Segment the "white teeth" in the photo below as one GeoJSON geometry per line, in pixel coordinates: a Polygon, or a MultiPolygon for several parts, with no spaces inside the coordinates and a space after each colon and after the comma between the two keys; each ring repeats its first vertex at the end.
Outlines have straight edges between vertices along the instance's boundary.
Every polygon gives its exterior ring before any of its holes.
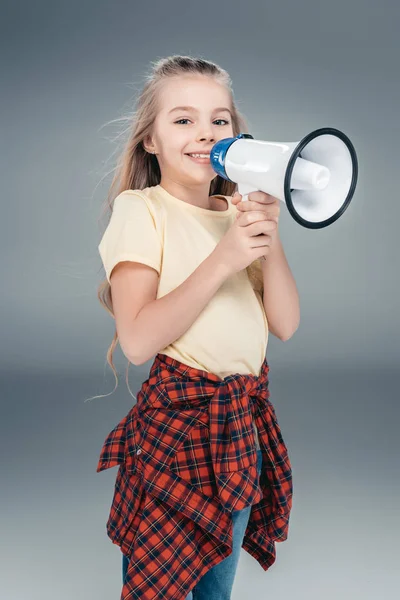
{"type": "Polygon", "coordinates": [[[188,155],[196,158],[209,158],[209,154],[190,154],[188,155]]]}

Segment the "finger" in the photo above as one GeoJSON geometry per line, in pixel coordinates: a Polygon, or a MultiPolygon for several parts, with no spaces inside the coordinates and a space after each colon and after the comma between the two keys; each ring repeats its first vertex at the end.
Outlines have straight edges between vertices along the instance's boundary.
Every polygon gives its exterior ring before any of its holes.
{"type": "Polygon", "coordinates": [[[260,208],[260,203],[248,200],[246,201],[241,201],[237,204],[237,208],[241,210],[246,211],[256,210],[260,208]]]}
{"type": "Polygon", "coordinates": [[[273,219],[267,216],[265,212],[263,211],[252,211],[245,213],[241,213],[243,214],[243,218],[249,223],[251,223],[259,221],[273,221],[273,219]]]}
{"type": "Polygon", "coordinates": [[[257,222],[253,222],[246,225],[253,228],[250,230],[252,231],[251,236],[255,235],[256,236],[260,234],[269,234],[266,232],[275,232],[276,228],[277,228],[277,224],[272,221],[261,221],[257,222]]]}
{"type": "MultiPolygon", "coordinates": [[[[269,211],[263,210],[260,206],[253,208],[255,209],[247,208],[244,205],[247,203],[240,203],[235,207],[243,213],[256,214],[261,214],[265,220],[272,220],[277,223],[278,223],[280,212],[275,210],[276,211],[269,211]]],[[[255,203],[258,204],[260,203],[255,203]]]]}
{"type": "Polygon", "coordinates": [[[255,201],[261,203],[268,203],[274,200],[273,196],[267,193],[260,190],[256,191],[254,191],[249,193],[248,197],[250,201],[255,201]]]}
{"type": "MultiPolygon", "coordinates": [[[[244,211],[261,210],[267,211],[268,204],[266,203],[251,201],[250,200],[244,201],[243,200],[238,203],[237,204],[237,208],[238,208],[244,211]]],[[[269,209],[272,213],[273,209],[270,208],[269,209]]]]}
{"type": "Polygon", "coordinates": [[[268,234],[261,234],[257,236],[252,236],[251,242],[252,244],[252,248],[265,247],[271,247],[272,239],[270,235],[268,234]]]}
{"type": "Polygon", "coordinates": [[[245,211],[238,211],[236,216],[239,220],[240,224],[244,226],[254,223],[258,221],[265,221],[265,216],[263,212],[259,211],[243,212],[245,211]]]}

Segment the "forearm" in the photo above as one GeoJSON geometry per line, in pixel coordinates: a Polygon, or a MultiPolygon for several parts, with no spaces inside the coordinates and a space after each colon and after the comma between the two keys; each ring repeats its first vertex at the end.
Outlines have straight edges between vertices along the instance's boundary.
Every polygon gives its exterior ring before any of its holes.
{"type": "Polygon", "coordinates": [[[212,252],[193,272],[190,276],[171,292],[145,305],[136,317],[132,334],[132,348],[129,358],[136,365],[141,365],[177,339],[187,331],[229,275],[226,267],[218,262],[212,252]]]}
{"type": "Polygon", "coordinates": [[[263,281],[264,285],[263,302],[270,330],[275,335],[284,341],[290,338],[298,327],[300,320],[300,316],[299,297],[296,284],[287,261],[279,235],[279,230],[276,230],[276,236],[271,247],[270,251],[265,260],[260,261],[263,273],[263,281]]]}

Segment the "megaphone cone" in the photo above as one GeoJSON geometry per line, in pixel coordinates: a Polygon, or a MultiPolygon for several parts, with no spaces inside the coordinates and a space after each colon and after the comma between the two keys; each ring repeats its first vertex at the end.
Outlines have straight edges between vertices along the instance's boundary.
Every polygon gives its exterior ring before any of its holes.
{"type": "Polygon", "coordinates": [[[242,133],[232,138],[225,138],[214,145],[210,153],[210,163],[216,173],[225,179],[238,184],[238,190],[244,202],[250,192],[260,190],[285,202],[290,214],[297,222],[305,227],[316,229],[328,226],[337,220],[348,207],[353,196],[357,182],[358,172],[357,156],[353,145],[347,136],[336,128],[319,128],[297,142],[276,142],[256,140],[250,134],[242,133]]]}

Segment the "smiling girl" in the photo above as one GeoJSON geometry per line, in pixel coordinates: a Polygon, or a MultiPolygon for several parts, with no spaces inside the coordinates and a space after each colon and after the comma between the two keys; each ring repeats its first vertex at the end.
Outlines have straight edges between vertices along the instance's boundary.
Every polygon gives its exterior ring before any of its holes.
{"type": "Polygon", "coordinates": [[[234,100],[228,73],[212,62],[185,56],[173,56],[157,61],[140,95],[127,140],[110,189],[111,216],[98,248],[107,276],[99,291],[99,299],[115,319],[116,332],[107,357],[113,370],[112,353],[118,341],[127,360],[138,366],[153,358],[148,380],[144,381],[131,411],[110,433],[102,448],[98,471],[118,463],[119,469],[107,529],[109,536],[123,552],[123,598],[221,600],[229,599],[242,546],[266,569],[275,561],[274,542],[286,540],[292,496],[290,461],[268,392],[268,364],[265,356],[269,332],[286,341],[299,326],[298,294],[278,234],[279,202],[261,192],[250,194],[248,203],[237,204],[236,184],[217,176],[210,164],[209,153],[215,142],[248,130],[234,100]]]}

